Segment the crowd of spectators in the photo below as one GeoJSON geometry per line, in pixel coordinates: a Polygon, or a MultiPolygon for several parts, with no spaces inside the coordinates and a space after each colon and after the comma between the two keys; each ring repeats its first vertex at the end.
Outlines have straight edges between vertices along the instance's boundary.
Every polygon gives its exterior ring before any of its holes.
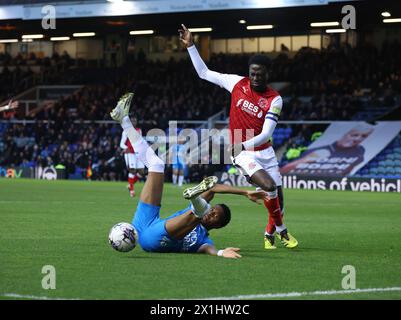
{"type": "Polygon", "coordinates": [[[118,126],[103,124],[90,125],[79,123],[68,123],[68,121],[52,122],[37,121],[30,124],[8,124],[3,130],[3,142],[0,148],[0,165],[27,167],[34,167],[39,166],[43,167],[60,165],[66,168],[67,177],[75,174],[77,169],[84,169],[81,176],[86,178],[86,169],[90,166],[93,170],[93,178],[109,180],[121,179],[124,172],[124,165],[119,144],[121,131],[118,126]]]}
{"type": "Polygon", "coordinates": [[[76,81],[71,76],[67,76],[69,68],[79,62],[70,57],[65,50],[60,56],[56,51],[51,57],[39,57],[34,53],[24,54],[20,53],[13,57],[8,53],[0,53],[0,102],[7,100],[37,84],[52,84],[61,83],[66,84],[76,81]]]}
{"type": "MultiPolygon", "coordinates": [[[[40,165],[44,166],[62,164],[72,176],[76,172],[77,167],[85,169],[89,166],[93,167],[94,177],[109,180],[123,178],[124,166],[119,148],[120,131],[118,127],[104,124],[89,125],[77,123],[82,120],[110,120],[108,115],[120,96],[127,91],[135,91],[133,109],[145,135],[150,128],[167,129],[169,120],[203,120],[219,111],[229,108],[230,94],[219,87],[199,79],[189,60],[149,61],[145,56],[128,62],[123,68],[112,70],[99,69],[83,72],[78,68],[75,72],[88,76],[94,73],[98,77],[93,83],[58,101],[53,108],[41,112],[35,116],[36,123],[31,125],[10,124],[3,133],[3,146],[0,158],[0,165],[29,166],[40,165]],[[29,143],[17,144],[22,138],[30,137],[29,143]],[[50,124],[41,120],[52,120],[50,124]]],[[[350,120],[362,107],[363,102],[373,105],[392,106],[395,102],[395,96],[401,94],[401,48],[398,42],[384,44],[380,50],[370,46],[352,48],[346,45],[339,48],[332,47],[322,50],[303,48],[291,59],[284,52],[272,60],[270,81],[287,81],[292,84],[282,92],[286,102],[280,119],[287,120],[350,120]]],[[[250,55],[228,55],[218,54],[212,56],[208,64],[210,69],[227,73],[247,75],[247,62],[250,55]]],[[[19,76],[9,75],[0,79],[6,85],[13,82],[10,77],[19,78],[19,76]]],[[[52,57],[61,61],[68,61],[66,57],[52,57]]],[[[305,136],[307,128],[303,128],[301,136],[305,136]]]]}
{"type": "Polygon", "coordinates": [[[88,120],[110,120],[109,113],[121,95],[128,91],[135,91],[135,96],[133,103],[133,108],[138,119],[148,127],[142,129],[149,129],[155,127],[164,129],[168,127],[169,120],[202,120],[224,109],[229,103],[229,95],[219,88],[209,83],[199,80],[189,61],[183,60],[177,61],[172,59],[167,62],[149,61],[145,63],[128,65],[122,70],[115,72],[113,76],[104,72],[99,73],[99,83],[86,86],[68,97],[61,99],[52,110],[35,115],[35,118],[52,119],[68,118],[70,121],[83,119],[88,120]]]}

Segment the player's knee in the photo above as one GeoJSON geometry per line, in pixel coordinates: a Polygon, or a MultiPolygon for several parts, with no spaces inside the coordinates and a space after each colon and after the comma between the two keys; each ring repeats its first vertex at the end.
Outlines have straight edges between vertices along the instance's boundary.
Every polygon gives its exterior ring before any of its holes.
{"type": "Polygon", "coordinates": [[[264,181],[259,185],[264,191],[270,192],[274,192],[273,191],[277,190],[277,187],[274,181],[269,179],[264,181]]]}

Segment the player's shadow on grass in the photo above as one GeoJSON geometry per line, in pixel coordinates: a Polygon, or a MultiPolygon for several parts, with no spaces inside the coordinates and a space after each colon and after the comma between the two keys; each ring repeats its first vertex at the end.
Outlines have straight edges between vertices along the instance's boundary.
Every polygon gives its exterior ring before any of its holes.
{"type": "Polygon", "coordinates": [[[157,258],[165,260],[176,260],[178,256],[179,257],[181,257],[184,255],[180,254],[176,254],[154,253],[145,253],[144,255],[142,251],[141,255],[135,255],[135,254],[127,256],[126,258],[131,259],[157,259],[157,258]]]}

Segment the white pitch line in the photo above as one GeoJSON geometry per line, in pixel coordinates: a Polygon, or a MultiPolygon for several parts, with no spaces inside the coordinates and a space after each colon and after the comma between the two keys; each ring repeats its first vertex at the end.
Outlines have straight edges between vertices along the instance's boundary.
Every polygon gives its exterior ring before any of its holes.
{"type": "Polygon", "coordinates": [[[286,298],[308,296],[327,296],[331,295],[354,294],[361,293],[382,292],[397,291],[401,291],[401,287],[389,287],[385,288],[371,288],[348,290],[334,290],[324,291],[302,292],[276,293],[257,294],[218,297],[194,298],[197,300],[231,300],[252,299],[275,298],[286,298]]]}
{"type": "MultiPolygon", "coordinates": [[[[252,299],[275,298],[285,298],[322,295],[323,296],[349,294],[367,293],[378,292],[382,292],[401,291],[401,287],[388,287],[386,288],[371,288],[348,290],[335,290],[323,291],[301,292],[277,293],[258,294],[248,295],[227,296],[223,297],[192,298],[188,300],[231,300],[252,299]]],[[[77,298],[71,298],[49,297],[44,296],[24,295],[13,293],[5,293],[0,295],[0,297],[17,298],[22,299],[45,300],[82,300],[77,298]]]]}
{"type": "Polygon", "coordinates": [[[64,298],[54,297],[38,296],[28,295],[24,295],[13,293],[3,293],[5,294],[0,294],[0,297],[16,298],[20,299],[24,299],[43,300],[79,300],[81,299],[75,298],[64,298]]]}

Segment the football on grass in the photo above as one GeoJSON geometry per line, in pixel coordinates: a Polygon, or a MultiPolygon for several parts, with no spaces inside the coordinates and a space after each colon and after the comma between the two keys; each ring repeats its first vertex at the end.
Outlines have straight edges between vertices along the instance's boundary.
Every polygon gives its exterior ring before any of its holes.
{"type": "Polygon", "coordinates": [[[135,228],[130,224],[125,222],[121,222],[113,226],[110,231],[109,236],[109,242],[114,249],[121,252],[126,252],[130,251],[134,249],[137,243],[138,238],[138,234],[135,228]]]}

